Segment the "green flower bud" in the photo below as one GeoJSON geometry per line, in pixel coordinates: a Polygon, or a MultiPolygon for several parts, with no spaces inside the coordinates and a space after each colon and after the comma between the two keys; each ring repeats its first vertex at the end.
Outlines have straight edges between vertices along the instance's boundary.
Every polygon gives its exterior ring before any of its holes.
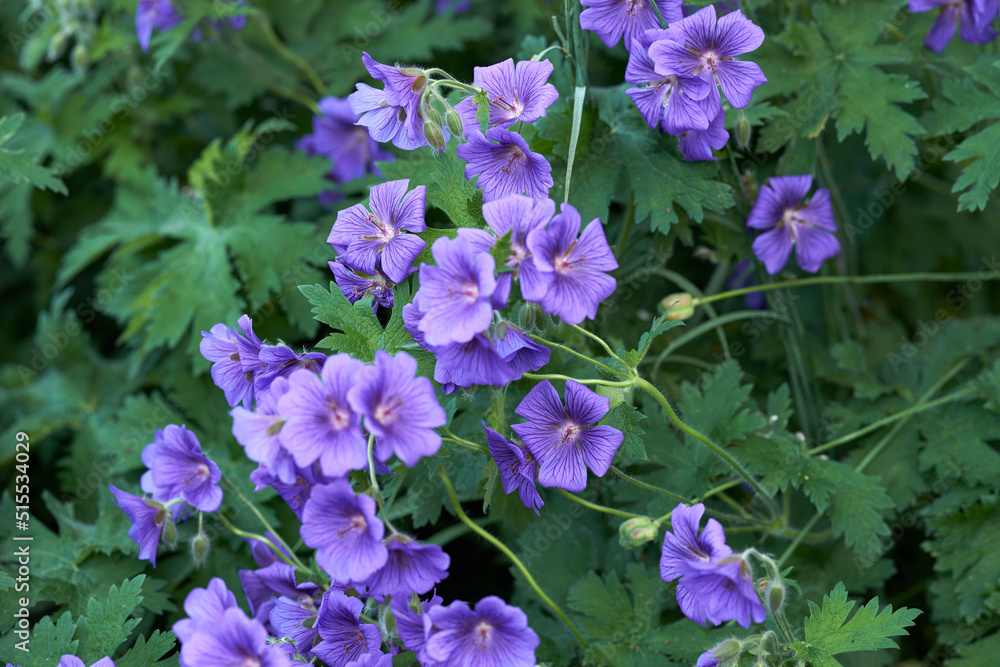
{"type": "Polygon", "coordinates": [[[735,137],[737,146],[741,151],[749,145],[752,131],[752,126],[741,109],[735,127],[735,137]]]}
{"type": "Polygon", "coordinates": [[[548,321],[547,317],[540,305],[530,302],[525,302],[518,313],[518,321],[520,328],[524,331],[542,331],[546,328],[548,321]]]}
{"type": "Polygon", "coordinates": [[[199,532],[193,539],[191,543],[191,551],[194,562],[198,565],[204,564],[210,549],[210,543],[207,537],[203,534],[199,532]]]}
{"type": "MultiPolygon", "coordinates": [[[[172,519],[169,516],[169,510],[164,510],[168,515],[163,532],[163,539],[166,544],[172,548],[176,546],[177,539],[176,526],[172,519]]],[[[157,519],[160,517],[157,514],[157,519]]]]}
{"type": "Polygon", "coordinates": [[[88,68],[90,61],[90,54],[87,45],[79,41],[73,48],[70,59],[72,68],[76,73],[82,73],[88,68]]]}
{"type": "Polygon", "coordinates": [[[442,149],[445,145],[443,133],[440,126],[428,120],[424,125],[424,135],[428,142],[436,149],[442,149]]]}
{"type": "Polygon", "coordinates": [[[390,607],[386,606],[382,612],[381,619],[384,625],[384,628],[389,635],[397,634],[397,623],[395,616],[390,607]]]}
{"type": "Polygon", "coordinates": [[[427,112],[426,120],[432,122],[440,127],[442,123],[442,119],[440,114],[437,110],[432,107],[430,107],[427,112]]]}
{"type": "Polygon", "coordinates": [[[713,652],[712,657],[722,662],[737,659],[742,652],[743,648],[740,641],[733,639],[727,639],[717,646],[713,652]]]}
{"type": "Polygon", "coordinates": [[[785,596],[785,588],[782,582],[779,580],[768,582],[766,599],[768,611],[772,613],[778,611],[782,606],[785,596]]]}
{"type": "Polygon", "coordinates": [[[690,319],[693,315],[697,304],[691,294],[687,293],[672,293],[661,300],[660,306],[664,312],[670,311],[666,318],[672,321],[690,319]]]}
{"type": "Polygon", "coordinates": [[[46,59],[49,63],[61,58],[65,52],[69,42],[70,33],[64,29],[52,36],[47,46],[46,59]]]}
{"type": "Polygon", "coordinates": [[[494,330],[494,334],[499,340],[504,340],[507,334],[508,324],[506,320],[501,320],[496,326],[494,330]]]}
{"type": "Polygon", "coordinates": [[[464,125],[458,113],[454,109],[449,107],[445,116],[447,126],[450,132],[455,135],[461,137],[464,133],[464,125]]]}
{"type": "Polygon", "coordinates": [[[622,548],[629,549],[641,546],[656,539],[658,535],[660,524],[658,521],[645,517],[636,517],[627,520],[619,525],[619,542],[622,548]]]}

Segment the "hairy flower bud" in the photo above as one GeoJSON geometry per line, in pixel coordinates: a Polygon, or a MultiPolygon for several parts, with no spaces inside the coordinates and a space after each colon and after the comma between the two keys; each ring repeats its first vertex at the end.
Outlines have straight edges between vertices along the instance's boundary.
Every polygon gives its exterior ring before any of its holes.
{"type": "Polygon", "coordinates": [[[741,641],[733,639],[727,639],[721,643],[713,650],[712,657],[723,663],[727,661],[732,661],[734,665],[736,660],[742,652],[743,648],[741,641]]]}
{"type": "Polygon", "coordinates": [[[429,121],[439,126],[442,124],[442,118],[439,112],[433,107],[429,107],[427,111],[426,118],[429,121]]]}
{"type": "Polygon", "coordinates": [[[191,540],[191,551],[194,562],[198,565],[204,564],[210,549],[210,543],[208,539],[203,533],[199,533],[191,540]]]}
{"type": "Polygon", "coordinates": [[[656,539],[661,524],[657,521],[646,517],[634,517],[623,522],[619,527],[619,545],[626,549],[638,547],[656,539]]]}
{"type": "Polygon", "coordinates": [[[752,129],[750,122],[746,117],[741,109],[735,127],[735,137],[737,147],[741,150],[745,149],[749,145],[751,137],[752,129]]]}
{"type": "Polygon", "coordinates": [[[72,69],[76,73],[80,73],[86,70],[90,63],[90,55],[88,47],[83,43],[77,43],[73,49],[70,57],[72,69]]]}
{"type": "Polygon", "coordinates": [[[424,125],[424,135],[430,145],[439,150],[445,146],[445,142],[441,126],[429,120],[427,120],[424,125]]]}
{"type": "Polygon", "coordinates": [[[672,321],[688,319],[693,316],[696,305],[695,301],[691,294],[687,293],[674,293],[664,297],[661,301],[660,305],[664,312],[669,311],[667,319],[672,321]]]}
{"type": "Polygon", "coordinates": [[[781,607],[785,597],[785,588],[781,580],[767,582],[766,603],[769,612],[777,612],[781,607]]]}
{"type": "Polygon", "coordinates": [[[458,113],[453,108],[449,107],[445,115],[446,124],[450,132],[455,135],[461,137],[464,133],[464,125],[458,113]]]}
{"type": "Polygon", "coordinates": [[[530,302],[525,302],[518,313],[518,319],[519,327],[525,331],[542,331],[546,328],[547,322],[547,317],[540,305],[530,302]]]}
{"type": "Polygon", "coordinates": [[[163,531],[163,541],[172,548],[176,547],[177,538],[175,522],[170,518],[168,510],[163,510],[168,513],[163,531]]]}

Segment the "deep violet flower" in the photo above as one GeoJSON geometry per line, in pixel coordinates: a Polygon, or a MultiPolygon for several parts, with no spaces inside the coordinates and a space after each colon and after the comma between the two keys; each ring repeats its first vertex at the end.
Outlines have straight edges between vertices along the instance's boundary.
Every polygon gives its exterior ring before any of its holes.
{"type": "Polygon", "coordinates": [[[182,22],[183,18],[173,6],[170,0],[140,0],[137,9],[135,19],[135,27],[139,43],[143,51],[148,51],[150,41],[154,29],[161,31],[169,30],[182,22]]]}
{"type": "Polygon", "coordinates": [[[313,488],[304,509],[300,534],[306,545],[317,550],[316,558],[318,563],[333,580],[342,582],[365,579],[384,565],[388,557],[387,549],[383,543],[384,524],[376,517],[376,501],[369,495],[356,495],[346,479],[340,479],[313,488]]]}
{"type": "Polygon", "coordinates": [[[396,533],[383,540],[388,550],[388,559],[384,566],[369,577],[354,584],[367,587],[369,595],[409,597],[412,593],[423,594],[429,591],[438,583],[447,577],[450,558],[439,545],[426,545],[404,535],[396,533]]]}
{"type": "MultiPolygon", "coordinates": [[[[649,0],[581,0],[585,9],[580,15],[581,28],[595,32],[608,48],[614,47],[623,36],[626,48],[631,50],[640,35],[646,30],[661,27],[657,14],[649,0]]],[[[666,24],[671,24],[682,19],[682,0],[655,0],[659,12],[666,24]]]]}
{"type": "Polygon", "coordinates": [[[679,141],[679,149],[688,162],[694,161],[717,160],[712,153],[712,149],[719,150],[726,146],[730,133],[724,128],[725,118],[725,111],[721,106],[706,130],[689,130],[682,135],[679,141]]]}
{"type": "Polygon", "coordinates": [[[292,663],[283,649],[277,645],[267,645],[268,632],[261,623],[247,618],[238,607],[228,609],[212,623],[203,624],[181,645],[180,667],[245,667],[250,664],[259,667],[292,667],[292,663]]]}
{"type": "Polygon", "coordinates": [[[378,626],[360,621],[360,617],[364,604],[359,598],[346,596],[341,590],[331,590],[324,593],[321,601],[315,626],[321,641],[312,648],[312,652],[324,663],[330,667],[343,667],[365,655],[376,656],[382,655],[381,647],[382,639],[378,626]]]}
{"type": "Polygon", "coordinates": [[[290,483],[284,482],[262,465],[250,473],[250,479],[255,485],[255,491],[260,491],[269,487],[273,488],[288,505],[300,520],[302,519],[305,505],[309,498],[312,491],[316,486],[331,481],[319,472],[314,465],[303,468],[295,467],[294,481],[290,483]]]}
{"type": "MultiPolygon", "coordinates": [[[[743,259],[734,266],[732,273],[727,282],[727,289],[734,290],[754,286],[759,284],[754,275],[753,265],[749,259],[743,259]]],[[[746,308],[756,310],[763,310],[767,309],[767,303],[764,291],[746,293],[743,298],[746,308]]]]}
{"type": "Polygon", "coordinates": [[[715,5],[709,5],[690,16],[670,25],[668,32],[669,39],[659,40],[649,46],[649,54],[656,66],[656,71],[663,74],[698,75],[710,84],[711,90],[715,91],[714,84],[718,82],[731,105],[736,108],[744,108],[749,104],[753,90],[767,81],[758,65],[752,62],[735,60],[734,57],[756,50],[763,42],[765,33],[738,10],[716,19],[715,5]]]}
{"type": "Polygon", "coordinates": [[[461,665],[465,667],[534,667],[536,661],[534,652],[539,643],[539,636],[527,625],[527,616],[521,609],[508,605],[501,599],[495,596],[487,596],[478,602],[473,611],[465,602],[455,602],[448,606],[434,606],[425,611],[432,624],[424,649],[429,657],[446,665],[461,665]]]}
{"type": "Polygon", "coordinates": [[[535,479],[538,466],[531,452],[507,439],[484,424],[483,425],[490,451],[499,469],[502,486],[505,496],[517,490],[522,503],[540,516],[539,509],[545,505],[536,488],[535,479]]]}
{"type": "Polygon", "coordinates": [[[393,284],[377,265],[373,274],[369,275],[355,271],[340,261],[329,261],[328,265],[334,275],[337,286],[348,300],[352,304],[369,296],[373,298],[372,305],[373,311],[377,312],[379,306],[390,308],[394,305],[393,284]]]}
{"type": "Polygon", "coordinates": [[[278,378],[286,378],[299,369],[313,370],[318,373],[328,355],[317,352],[306,352],[298,353],[285,345],[263,345],[258,354],[259,360],[266,365],[266,369],[255,378],[255,393],[257,401],[262,401],[278,378]]]}
{"type": "Polygon", "coordinates": [[[289,390],[278,400],[278,413],[286,420],[281,430],[281,441],[294,458],[297,466],[304,467],[318,461],[323,474],[329,477],[340,477],[352,470],[363,469],[367,463],[366,442],[360,426],[360,416],[351,411],[347,397],[348,390],[353,386],[354,377],[365,364],[342,353],[328,357],[319,376],[308,370],[298,370],[289,377],[289,390]]]}
{"type": "Polygon", "coordinates": [[[419,614],[410,606],[408,598],[395,597],[390,601],[390,606],[397,620],[397,628],[404,647],[408,650],[417,653],[420,664],[432,667],[436,664],[426,653],[425,646],[427,635],[431,628],[430,618],[425,614],[429,609],[441,605],[443,600],[440,596],[434,595],[428,600],[421,601],[419,614]]]}
{"type": "Polygon", "coordinates": [[[544,486],[561,488],[577,493],[586,489],[587,467],[598,476],[605,475],[624,437],[621,432],[608,425],[593,425],[606,415],[610,406],[610,399],[595,393],[576,381],[568,380],[565,387],[566,404],[565,409],[551,381],[545,380],[534,387],[515,409],[515,413],[529,421],[511,426],[538,462],[538,482],[544,486]]]}
{"type": "Polygon", "coordinates": [[[616,287],[616,280],[604,272],[618,269],[618,264],[608,244],[600,220],[595,218],[580,234],[581,217],[573,206],[564,203],[559,214],[555,215],[546,227],[538,227],[528,235],[528,246],[546,289],[540,304],[546,312],[560,317],[569,324],[579,324],[586,318],[594,319],[599,304],[613,293],[616,287]]]}
{"type": "Polygon", "coordinates": [[[156,499],[165,501],[180,498],[196,509],[206,512],[216,512],[221,505],[223,495],[219,484],[222,475],[219,466],[205,456],[195,435],[184,427],[171,424],[154,432],[154,442],[147,445],[142,454],[143,462],[151,469],[143,475],[142,485],[144,490],[152,493],[156,499]]]}
{"type": "Polygon", "coordinates": [[[837,255],[842,250],[835,235],[836,227],[829,190],[822,188],[818,189],[807,203],[805,199],[812,185],[812,175],[772,177],[760,190],[756,201],[748,216],[747,225],[750,229],[767,230],[753,241],[752,248],[756,256],[763,262],[768,273],[776,274],[784,267],[794,246],[798,264],[805,271],[812,273],[818,271],[823,261],[837,255]]]}
{"type": "Polygon", "coordinates": [[[998,13],[998,0],[909,0],[908,11],[917,13],[940,9],[940,14],[926,36],[925,45],[937,52],[941,52],[954,36],[955,28],[959,27],[959,34],[962,40],[969,43],[980,44],[991,42],[998,35],[991,25],[998,13]]]}
{"type": "Polygon", "coordinates": [[[253,332],[249,317],[245,315],[240,318],[238,328],[229,328],[223,323],[214,324],[210,330],[201,332],[203,338],[199,345],[202,356],[212,363],[211,375],[216,386],[223,390],[228,404],[232,407],[241,403],[248,408],[253,404],[255,396],[254,378],[244,368],[242,355],[247,354],[251,369],[258,369],[259,360],[258,356],[261,346],[260,341],[253,332]]]}
{"type": "MultiPolygon", "coordinates": [[[[549,60],[533,61],[522,61],[515,63],[509,58],[495,65],[474,68],[474,85],[488,93],[490,114],[489,127],[508,128],[516,122],[530,123],[545,115],[546,109],[558,99],[556,87],[546,82],[553,71],[553,65],[549,60]]],[[[466,129],[480,127],[475,119],[477,106],[471,97],[454,106],[466,129]]]]}
{"type": "Polygon", "coordinates": [[[726,545],[724,530],[717,520],[709,519],[704,530],[698,535],[699,524],[705,508],[700,502],[690,507],[680,504],[671,512],[671,529],[665,535],[660,564],[661,577],[667,582],[680,578],[677,588],[677,599],[683,613],[690,619],[703,625],[709,623],[716,625],[733,620],[747,629],[751,622],[763,622],[767,613],[755,591],[749,565],[742,557],[733,555],[731,548],[726,545]]]}
{"type": "MultiPolygon", "coordinates": [[[[441,440],[434,428],[446,425],[447,418],[435,395],[433,386],[428,378],[417,375],[417,361],[403,351],[394,357],[379,349],[376,353],[373,366],[367,366],[358,371],[355,384],[348,392],[348,400],[352,410],[362,415],[366,430],[376,437],[375,454],[380,461],[387,461],[394,452],[405,465],[412,468],[423,456],[432,456],[440,449],[441,440]]],[[[362,579],[361,574],[352,579],[362,579]]]]}
{"type": "Polygon", "coordinates": [[[274,597],[283,596],[299,600],[309,600],[319,596],[321,592],[318,586],[310,582],[297,583],[295,576],[296,568],[282,561],[278,561],[256,570],[238,569],[238,575],[252,616],[258,621],[266,622],[274,605],[274,597]]]}
{"type": "Polygon", "coordinates": [[[360,203],[339,212],[328,239],[329,243],[344,249],[339,258],[352,269],[374,276],[377,264],[388,278],[397,284],[409,276],[411,264],[426,246],[425,242],[414,234],[425,231],[424,213],[426,186],[420,185],[407,193],[409,179],[402,179],[373,186],[370,191],[370,212],[360,203]]]}
{"type": "Polygon", "coordinates": [[[139,560],[148,560],[154,568],[156,564],[156,553],[166,525],[172,521],[171,512],[160,503],[151,499],[137,497],[109,484],[109,488],[114,496],[116,504],[121,508],[132,524],[128,532],[129,538],[136,542],[140,548],[138,556],[139,560]]]}
{"type": "Polygon", "coordinates": [[[293,640],[297,653],[307,658],[312,658],[311,650],[318,635],[314,622],[306,624],[310,619],[315,619],[317,615],[316,601],[310,599],[303,601],[282,596],[276,599],[269,615],[269,622],[279,637],[288,637],[293,640]]]}
{"type": "Polygon", "coordinates": [[[183,606],[187,617],[174,623],[171,629],[181,643],[185,642],[204,624],[211,625],[217,622],[227,609],[238,607],[236,597],[227,587],[224,581],[217,577],[213,577],[206,588],[197,587],[191,590],[184,602],[183,606]]]}
{"type": "Polygon", "coordinates": [[[543,155],[531,152],[526,142],[519,134],[499,128],[488,129],[485,136],[476,128],[466,132],[468,141],[457,146],[456,155],[466,162],[465,177],[469,180],[478,175],[477,187],[483,191],[484,202],[490,202],[510,195],[526,193],[532,199],[544,199],[554,183],[551,174],[551,166],[543,155]]]}

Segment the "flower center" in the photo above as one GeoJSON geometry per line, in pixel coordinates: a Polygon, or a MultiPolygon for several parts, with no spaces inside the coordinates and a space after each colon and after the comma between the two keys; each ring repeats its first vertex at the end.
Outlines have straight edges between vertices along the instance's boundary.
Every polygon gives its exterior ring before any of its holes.
{"type": "Polygon", "coordinates": [[[261,663],[258,657],[254,656],[246,656],[241,663],[239,667],[261,667],[261,663]]]}
{"type": "Polygon", "coordinates": [[[625,4],[626,6],[626,14],[632,17],[636,16],[639,10],[645,9],[645,0],[626,0],[625,4]]]}
{"type": "Polygon", "coordinates": [[[479,293],[478,285],[472,281],[467,281],[462,283],[458,291],[458,292],[464,299],[470,303],[474,302],[478,299],[479,293]]]}
{"type": "Polygon", "coordinates": [[[501,171],[506,174],[512,174],[512,165],[515,160],[523,163],[524,152],[517,146],[512,146],[506,154],[509,158],[507,164],[501,168],[501,171]]]}
{"type": "Polygon", "coordinates": [[[480,619],[474,629],[473,640],[478,649],[488,649],[492,642],[493,627],[484,619],[480,619]]]}
{"type": "Polygon", "coordinates": [[[386,425],[394,423],[399,417],[398,411],[402,404],[397,398],[390,398],[379,404],[374,411],[374,418],[380,425],[386,425]]]}
{"type": "Polygon", "coordinates": [[[564,444],[575,443],[579,434],[583,429],[583,427],[569,422],[560,429],[561,439],[561,443],[564,444]]]}
{"type": "Polygon", "coordinates": [[[718,64],[721,59],[714,51],[710,51],[702,55],[703,66],[714,73],[717,71],[718,64]]]}
{"type": "Polygon", "coordinates": [[[342,537],[345,534],[354,531],[363,531],[367,529],[367,522],[363,514],[355,514],[350,517],[347,527],[336,531],[338,537],[342,537]]]}
{"type": "Polygon", "coordinates": [[[571,270],[573,261],[569,258],[567,253],[556,257],[553,263],[555,271],[561,274],[567,274],[571,270]]]}
{"type": "Polygon", "coordinates": [[[349,425],[350,417],[350,412],[343,409],[336,400],[332,399],[328,403],[329,416],[328,420],[332,428],[336,431],[341,430],[349,425]]]}

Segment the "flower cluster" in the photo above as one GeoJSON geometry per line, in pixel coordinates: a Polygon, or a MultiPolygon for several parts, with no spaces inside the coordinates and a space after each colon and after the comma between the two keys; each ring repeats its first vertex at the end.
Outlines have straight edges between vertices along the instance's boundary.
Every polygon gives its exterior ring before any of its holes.
{"type": "Polygon", "coordinates": [[[938,9],[940,13],[926,36],[925,45],[937,52],[941,52],[954,36],[957,27],[962,40],[969,43],[978,44],[988,43],[996,39],[997,33],[991,25],[997,18],[1000,5],[996,0],[909,0],[908,11],[918,13],[938,9]]]}
{"type": "Polygon", "coordinates": [[[671,529],[665,535],[660,563],[660,573],[664,581],[680,580],[677,586],[677,599],[682,612],[690,619],[702,625],[710,624],[717,625],[733,620],[748,629],[750,624],[764,622],[766,611],[755,590],[749,563],[741,554],[734,555],[731,548],[725,544],[725,532],[717,520],[709,519],[705,528],[699,535],[699,524],[705,508],[702,503],[688,507],[680,503],[671,513],[671,529]]]}

